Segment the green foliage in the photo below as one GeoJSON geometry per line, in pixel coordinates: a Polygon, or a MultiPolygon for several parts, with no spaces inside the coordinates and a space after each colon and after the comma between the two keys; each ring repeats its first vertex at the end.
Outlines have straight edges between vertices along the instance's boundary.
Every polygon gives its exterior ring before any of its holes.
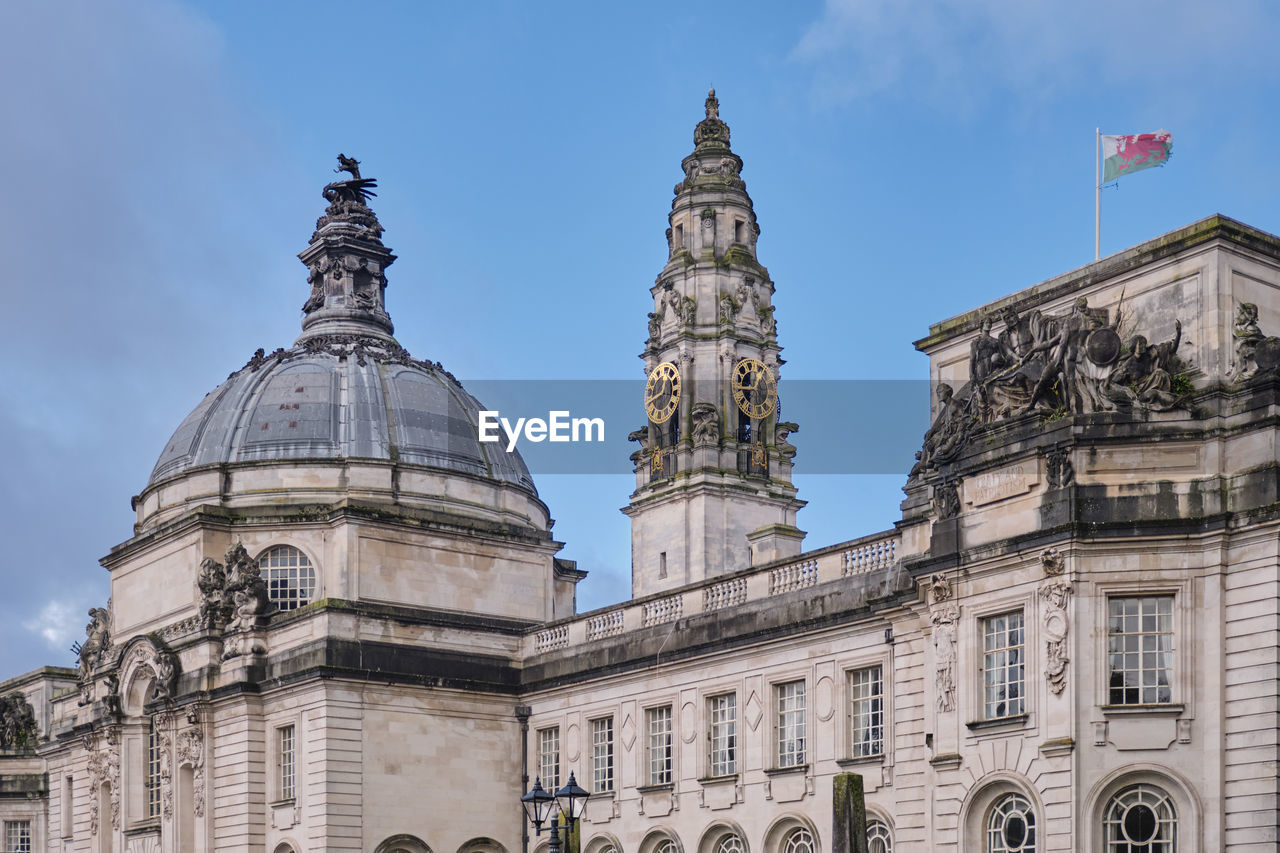
{"type": "Polygon", "coordinates": [[[1176,397],[1180,398],[1188,396],[1194,392],[1194,387],[1187,373],[1176,373],[1171,378],[1170,390],[1176,397]]]}

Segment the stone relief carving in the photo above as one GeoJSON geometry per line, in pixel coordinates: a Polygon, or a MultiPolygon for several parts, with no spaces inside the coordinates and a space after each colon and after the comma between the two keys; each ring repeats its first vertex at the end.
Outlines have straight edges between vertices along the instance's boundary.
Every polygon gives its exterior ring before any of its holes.
{"type": "Polygon", "coordinates": [[[956,517],[961,509],[956,480],[938,482],[934,487],[933,497],[935,514],[939,520],[946,520],[956,517]]]}
{"type": "Polygon", "coordinates": [[[1233,332],[1235,343],[1235,352],[1233,368],[1228,381],[1237,382],[1252,378],[1258,371],[1255,355],[1258,344],[1264,339],[1258,321],[1258,307],[1255,303],[1238,302],[1233,332]]]}
{"type": "Polygon", "coordinates": [[[175,749],[176,755],[176,762],[179,767],[187,765],[193,769],[193,812],[196,817],[203,817],[205,802],[204,777],[204,738],[197,722],[180,732],[177,737],[175,749]]]}
{"type": "Polygon", "coordinates": [[[179,672],[179,662],[177,656],[170,651],[155,634],[147,636],[133,648],[132,658],[150,671],[153,677],[154,698],[168,701],[173,698],[179,672]]]}
{"type": "Polygon", "coordinates": [[[959,617],[958,607],[953,603],[946,603],[934,607],[930,615],[930,621],[933,627],[933,639],[935,655],[936,703],[937,711],[943,714],[955,710],[955,682],[956,644],[955,627],[959,617]]]}
{"type": "Polygon", "coordinates": [[[785,458],[791,458],[795,456],[797,451],[796,447],[787,441],[790,434],[798,432],[799,428],[798,424],[791,422],[778,422],[775,427],[775,446],[779,453],[785,458]]]}
{"type": "Polygon", "coordinates": [[[104,733],[86,735],[83,744],[88,755],[87,766],[90,783],[89,811],[90,835],[98,834],[100,816],[100,799],[98,792],[103,784],[108,785],[111,812],[110,825],[115,829],[120,829],[120,761],[118,732],[113,729],[104,733]]]}
{"type": "Polygon", "coordinates": [[[1176,353],[1182,341],[1181,321],[1176,321],[1173,338],[1153,345],[1139,333],[1121,341],[1119,311],[1114,319],[1106,309],[1092,309],[1082,296],[1065,315],[1045,315],[1036,309],[1024,315],[1008,305],[999,313],[1005,329],[993,336],[993,317],[985,316],[970,347],[970,380],[957,390],[947,383],[937,384],[935,418],[926,432],[909,480],[936,474],[942,466],[955,460],[980,428],[1034,411],[1050,417],[1116,411],[1137,414],[1182,408],[1191,389],[1185,375],[1186,366],[1176,353]]]}
{"type": "Polygon", "coordinates": [[[1046,640],[1046,677],[1051,691],[1056,695],[1061,695],[1066,685],[1069,659],[1067,641],[1069,629],[1068,602],[1073,590],[1071,582],[1065,575],[1065,561],[1058,550],[1050,548],[1040,556],[1045,577],[1040,586],[1040,596],[1042,604],[1042,623],[1046,640]]]}
{"type": "Polygon", "coordinates": [[[220,632],[225,626],[229,616],[230,606],[226,592],[226,578],[223,565],[209,556],[201,561],[196,583],[199,593],[199,619],[202,627],[220,632]]]}
{"type": "Polygon", "coordinates": [[[691,297],[678,295],[673,291],[667,294],[667,305],[673,312],[682,325],[689,326],[694,324],[696,316],[696,301],[691,297]]]}
{"type": "Polygon", "coordinates": [[[717,444],[720,439],[720,423],[717,409],[712,403],[701,402],[694,405],[691,412],[693,424],[693,437],[695,444],[717,444]]]}
{"type": "Polygon", "coordinates": [[[208,627],[223,626],[225,632],[223,660],[248,653],[257,654],[265,652],[265,647],[260,638],[250,636],[258,627],[258,618],[269,612],[272,606],[256,560],[251,558],[241,542],[237,542],[229,547],[225,555],[225,565],[206,557],[202,564],[198,581],[201,613],[208,627]]]}
{"type": "Polygon", "coordinates": [[[38,733],[34,710],[23,693],[13,693],[0,698],[0,749],[20,750],[34,747],[38,733]]]}
{"type": "Polygon", "coordinates": [[[734,295],[727,291],[721,291],[719,298],[719,323],[722,325],[732,325],[735,321],[741,308],[741,303],[734,295]]]}
{"type": "Polygon", "coordinates": [[[173,740],[172,736],[173,716],[169,714],[161,714],[156,716],[155,723],[159,742],[160,762],[159,774],[160,778],[160,788],[161,810],[163,818],[167,821],[173,819],[173,802],[174,798],[173,781],[173,740]]]}
{"type": "Polygon", "coordinates": [[[776,335],[776,320],[774,316],[775,307],[771,305],[762,305],[757,308],[757,314],[761,328],[761,333],[767,337],[776,335]]]}
{"type": "Polygon", "coordinates": [[[1050,451],[1046,456],[1048,485],[1052,488],[1059,488],[1071,485],[1074,481],[1074,467],[1070,457],[1070,451],[1063,447],[1057,447],[1050,451]]]}

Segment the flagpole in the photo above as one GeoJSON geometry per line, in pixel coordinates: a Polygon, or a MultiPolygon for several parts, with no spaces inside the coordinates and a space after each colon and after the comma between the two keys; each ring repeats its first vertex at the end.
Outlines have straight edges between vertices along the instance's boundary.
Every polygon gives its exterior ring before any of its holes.
{"type": "Polygon", "coordinates": [[[1095,150],[1095,261],[1100,259],[1100,196],[1101,182],[1100,159],[1100,126],[1096,129],[1095,150]]]}

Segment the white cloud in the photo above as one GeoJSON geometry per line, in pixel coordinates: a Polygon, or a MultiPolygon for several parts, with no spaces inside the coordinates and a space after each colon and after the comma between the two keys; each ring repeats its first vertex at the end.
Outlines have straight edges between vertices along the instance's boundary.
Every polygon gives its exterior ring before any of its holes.
{"type": "Polygon", "coordinates": [[[23,627],[32,632],[40,635],[51,647],[61,651],[68,649],[75,638],[80,627],[79,610],[71,603],[54,599],[46,603],[37,616],[23,623],[23,627]]]}
{"type": "Polygon", "coordinates": [[[1157,6],[1101,0],[1075,0],[1071,3],[999,0],[827,0],[822,16],[808,28],[792,52],[792,59],[814,66],[816,98],[823,103],[845,102],[895,89],[895,97],[907,94],[961,108],[1004,95],[1041,98],[1073,89],[1217,84],[1242,75],[1276,75],[1270,47],[1280,28],[1280,9],[1264,0],[1224,0],[1209,5],[1198,0],[1166,0],[1157,6]]]}

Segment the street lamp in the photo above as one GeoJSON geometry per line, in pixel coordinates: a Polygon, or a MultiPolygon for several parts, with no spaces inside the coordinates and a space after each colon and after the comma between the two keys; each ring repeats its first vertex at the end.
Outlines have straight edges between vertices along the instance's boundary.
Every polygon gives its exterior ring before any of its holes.
{"type": "Polygon", "coordinates": [[[549,823],[550,838],[549,853],[560,853],[561,847],[558,822],[566,828],[565,848],[575,823],[582,817],[590,793],[577,785],[575,777],[571,771],[568,783],[553,795],[541,787],[540,777],[535,779],[535,786],[521,798],[521,803],[528,818],[535,828],[535,835],[540,835],[544,823],[549,823]]]}

